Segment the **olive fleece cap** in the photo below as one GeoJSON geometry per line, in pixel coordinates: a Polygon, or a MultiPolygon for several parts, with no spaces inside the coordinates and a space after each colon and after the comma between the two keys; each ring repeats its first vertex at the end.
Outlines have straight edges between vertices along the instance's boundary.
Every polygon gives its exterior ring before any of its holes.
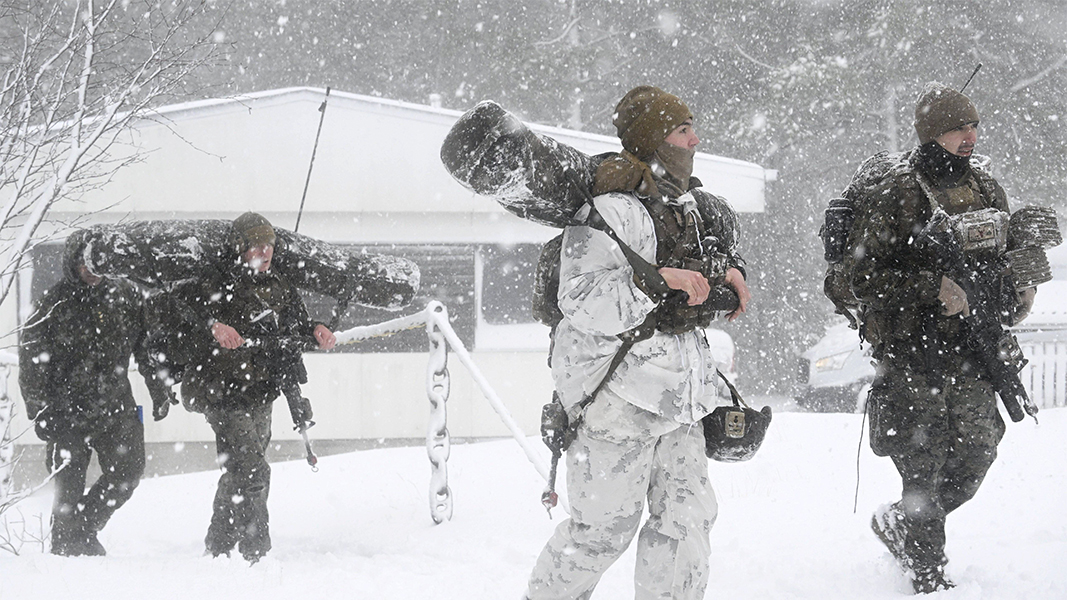
{"type": "Polygon", "coordinates": [[[274,245],[276,238],[274,230],[271,224],[265,217],[253,212],[246,212],[233,221],[232,228],[242,252],[256,246],[265,245],[274,245]]]}
{"type": "Polygon", "coordinates": [[[924,87],[916,104],[914,125],[920,145],[934,140],[944,133],[965,124],[979,122],[979,115],[975,106],[968,97],[938,82],[930,82],[924,87]]]}
{"type": "Polygon", "coordinates": [[[677,97],[653,86],[639,86],[628,92],[617,104],[613,120],[624,149],[643,161],[648,161],[670,133],[686,120],[692,118],[692,113],[685,103],[677,97]]]}

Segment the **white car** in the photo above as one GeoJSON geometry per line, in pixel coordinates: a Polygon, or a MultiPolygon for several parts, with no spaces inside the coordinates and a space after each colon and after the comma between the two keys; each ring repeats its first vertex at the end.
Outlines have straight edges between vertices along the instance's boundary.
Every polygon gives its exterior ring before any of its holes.
{"type": "Polygon", "coordinates": [[[827,329],[826,334],[814,345],[801,354],[798,386],[794,396],[799,407],[818,412],[862,412],[866,401],[866,396],[875,375],[875,368],[872,361],[870,344],[861,342],[857,331],[850,328],[847,323],[843,322],[827,329]]]}

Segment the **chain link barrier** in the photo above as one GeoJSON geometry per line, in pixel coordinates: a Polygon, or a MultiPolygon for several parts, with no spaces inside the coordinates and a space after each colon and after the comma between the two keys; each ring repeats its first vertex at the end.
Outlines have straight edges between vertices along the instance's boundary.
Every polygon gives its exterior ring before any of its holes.
{"type": "Polygon", "coordinates": [[[427,393],[431,408],[426,441],[427,452],[431,466],[431,477],[429,495],[431,518],[438,524],[451,519],[453,508],[451,492],[448,482],[447,469],[447,462],[450,452],[450,439],[447,427],[447,415],[446,404],[450,390],[450,380],[447,363],[448,355],[448,346],[438,323],[447,322],[447,309],[439,303],[435,303],[426,310],[436,317],[427,320],[426,327],[429,343],[429,357],[427,371],[427,393]]]}

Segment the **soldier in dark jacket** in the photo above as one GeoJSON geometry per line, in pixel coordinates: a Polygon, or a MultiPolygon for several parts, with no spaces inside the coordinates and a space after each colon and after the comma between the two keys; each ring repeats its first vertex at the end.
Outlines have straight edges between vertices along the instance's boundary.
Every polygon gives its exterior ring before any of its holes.
{"type": "MultiPolygon", "coordinates": [[[[975,356],[967,341],[968,297],[958,283],[937,270],[914,240],[936,209],[955,216],[982,210],[1006,225],[1008,206],[1005,192],[984,167],[982,159],[972,155],[977,139],[978,111],[965,95],[939,84],[927,84],[915,107],[915,128],[921,145],[903,154],[876,156],[866,164],[880,163],[885,172],[874,178],[862,167],[846,193],[863,197],[849,244],[850,280],[853,292],[863,305],[863,332],[872,345],[879,369],[869,397],[872,448],[878,455],[891,457],[903,480],[902,499],[877,511],[872,521],[873,530],[911,576],[916,593],[928,593],[954,586],[945,573],[945,517],[974,496],[994,458],[1005,429],[990,382],[980,374],[975,356]]],[[[968,258],[985,270],[992,270],[1003,247],[973,251],[968,258]]],[[[1014,306],[997,306],[1004,315],[1027,312],[1024,306],[1033,301],[1032,289],[1019,294],[1014,306]]]]}
{"type": "MultiPolygon", "coordinates": [[[[272,404],[285,388],[307,381],[300,356],[302,339],[311,341],[323,350],[332,348],[336,339],[324,325],[312,323],[298,291],[283,277],[270,268],[276,236],[270,222],[256,213],[245,213],[233,222],[232,239],[237,258],[215,276],[182,285],[171,294],[186,317],[182,329],[182,343],[175,359],[185,364],[181,392],[186,408],[203,413],[214,431],[219,464],[223,471],[213,505],[213,514],[205,542],[208,555],[228,555],[236,545],[246,559],[254,563],[271,549],[267,502],[270,483],[270,467],[265,456],[271,437],[272,404]]],[[[310,420],[310,405],[303,405],[305,420],[310,420]]]]}
{"type": "Polygon", "coordinates": [[[20,347],[20,384],[29,417],[34,420],[37,435],[47,443],[46,465],[54,473],[55,493],[52,514],[52,553],[62,555],[105,555],[97,536],[113,513],[133,495],[145,468],[144,432],[127,375],[131,354],[135,356],[154,398],[165,398],[170,390],[156,379],[143,347],[146,329],[143,296],[133,285],[121,279],[105,279],[90,273],[81,259],[85,236],[81,231],[68,237],[64,263],[64,278],[47,292],[22,332],[20,347]],[[103,474],[86,493],[85,489],[87,468],[94,449],[103,474]]]}

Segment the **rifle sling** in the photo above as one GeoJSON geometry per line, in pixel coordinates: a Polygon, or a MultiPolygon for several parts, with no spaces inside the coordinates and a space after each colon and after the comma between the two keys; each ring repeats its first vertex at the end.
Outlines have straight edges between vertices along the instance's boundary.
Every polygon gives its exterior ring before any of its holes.
{"type": "Polygon", "coordinates": [[[643,289],[648,290],[655,300],[661,301],[669,295],[671,290],[656,267],[644,259],[626,243],[621,240],[611,227],[603,218],[592,204],[590,204],[591,209],[586,221],[582,224],[604,232],[617,244],[630,264],[635,276],[643,289]]]}

